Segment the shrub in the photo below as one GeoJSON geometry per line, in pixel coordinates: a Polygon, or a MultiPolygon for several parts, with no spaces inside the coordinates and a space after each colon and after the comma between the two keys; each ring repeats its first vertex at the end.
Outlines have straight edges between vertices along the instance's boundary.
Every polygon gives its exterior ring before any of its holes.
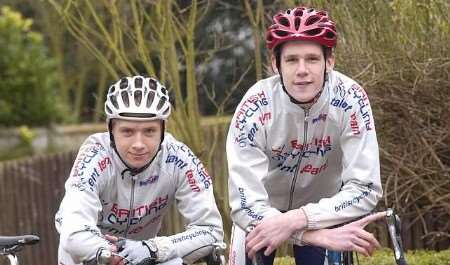
{"type": "MultiPolygon", "coordinates": [[[[406,253],[406,257],[408,264],[417,265],[450,265],[450,250],[442,251],[441,252],[420,250],[421,251],[411,251],[406,253]]],[[[355,264],[368,265],[396,265],[394,258],[392,250],[388,249],[383,249],[375,252],[372,257],[364,257],[361,255],[358,256],[359,262],[355,261],[355,264]]],[[[295,265],[294,259],[289,257],[281,257],[277,258],[274,264],[279,265],[295,265]]]]}
{"type": "Polygon", "coordinates": [[[0,74],[1,78],[0,89],[0,124],[4,126],[29,125],[46,125],[52,122],[62,120],[64,111],[63,106],[59,99],[58,95],[59,81],[56,72],[56,66],[55,61],[47,56],[47,51],[42,38],[41,34],[31,31],[32,20],[23,18],[21,14],[12,10],[5,6],[1,8],[0,19],[0,74]]]}

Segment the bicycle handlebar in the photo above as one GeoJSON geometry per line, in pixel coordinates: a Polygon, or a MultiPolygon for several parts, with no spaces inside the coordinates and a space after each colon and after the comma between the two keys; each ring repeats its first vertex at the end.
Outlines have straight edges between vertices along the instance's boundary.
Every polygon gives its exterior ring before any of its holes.
{"type": "Polygon", "coordinates": [[[11,265],[18,265],[19,263],[16,253],[23,249],[21,248],[26,245],[31,245],[36,243],[40,241],[39,237],[35,235],[23,235],[19,236],[0,236],[0,256],[7,256],[11,265]]]}
{"type": "Polygon", "coordinates": [[[33,235],[24,235],[20,236],[0,236],[0,248],[13,248],[17,246],[29,245],[37,243],[41,239],[37,236],[33,235]]]}
{"type": "Polygon", "coordinates": [[[34,235],[22,235],[20,236],[0,236],[0,255],[15,255],[15,253],[20,251],[24,245],[31,245],[36,243],[39,242],[40,238],[38,236],[34,235]]]}
{"type": "MultiPolygon", "coordinates": [[[[109,265],[111,260],[115,256],[119,257],[128,263],[125,264],[133,264],[124,257],[117,253],[111,251],[111,250],[104,248],[99,248],[94,259],[82,264],[91,265],[109,265]]],[[[224,255],[226,248],[226,244],[222,242],[223,243],[214,243],[211,245],[213,248],[212,253],[205,258],[206,264],[211,265],[225,265],[226,261],[224,255]]],[[[145,259],[135,265],[151,265],[155,264],[155,260],[145,259]]],[[[116,242],[116,246],[119,252],[122,249],[125,243],[125,239],[120,239],[116,242]]]]}

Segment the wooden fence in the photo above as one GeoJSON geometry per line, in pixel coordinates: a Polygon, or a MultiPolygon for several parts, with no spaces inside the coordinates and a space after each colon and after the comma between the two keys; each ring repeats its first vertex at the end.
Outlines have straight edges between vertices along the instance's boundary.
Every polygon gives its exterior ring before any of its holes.
{"type": "MultiPolygon", "coordinates": [[[[41,236],[41,241],[38,245],[26,248],[20,255],[22,264],[45,265],[56,264],[58,237],[54,227],[54,215],[64,194],[64,182],[68,175],[77,152],[72,151],[45,156],[39,156],[21,160],[0,163],[0,235],[35,234],[41,236]]],[[[214,185],[216,200],[223,215],[227,233],[229,229],[229,215],[227,193],[226,167],[224,141],[219,141],[216,150],[220,150],[211,158],[208,166],[210,173],[214,178],[214,185]]],[[[420,222],[410,223],[415,217],[403,218],[403,235],[406,249],[428,248],[439,249],[445,249],[449,247],[450,243],[448,239],[432,245],[422,238],[424,231],[423,227],[433,227],[433,212],[422,220],[427,223],[420,222]]],[[[170,218],[164,224],[164,233],[182,230],[182,220],[178,218],[170,218]]],[[[373,226],[371,229],[385,246],[388,244],[385,226],[373,226]]],[[[215,134],[221,139],[225,139],[225,130],[220,129],[206,134],[206,142],[210,141],[215,134]]],[[[1,265],[6,264],[4,260],[0,260],[1,265]]],[[[172,209],[172,214],[176,214],[176,210],[172,209]]]]}
{"type": "Polygon", "coordinates": [[[28,247],[20,254],[22,264],[28,264],[45,265],[56,264],[58,237],[54,225],[54,215],[58,207],[64,192],[64,182],[71,168],[76,152],[68,152],[53,155],[36,157],[23,160],[8,162],[0,164],[0,206],[1,210],[0,219],[0,234],[5,235],[28,234],[36,234],[41,237],[41,241],[38,246],[28,247]]]}

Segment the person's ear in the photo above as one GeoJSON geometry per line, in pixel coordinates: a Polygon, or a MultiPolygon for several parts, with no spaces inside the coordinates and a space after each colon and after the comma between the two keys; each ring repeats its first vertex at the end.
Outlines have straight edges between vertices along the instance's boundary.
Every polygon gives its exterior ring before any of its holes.
{"type": "Polygon", "coordinates": [[[272,69],[274,73],[278,74],[278,69],[276,63],[276,59],[273,53],[271,55],[271,61],[272,69]]]}
{"type": "Polygon", "coordinates": [[[326,60],[326,72],[329,73],[334,69],[335,59],[334,53],[332,52],[331,51],[326,60]]]}

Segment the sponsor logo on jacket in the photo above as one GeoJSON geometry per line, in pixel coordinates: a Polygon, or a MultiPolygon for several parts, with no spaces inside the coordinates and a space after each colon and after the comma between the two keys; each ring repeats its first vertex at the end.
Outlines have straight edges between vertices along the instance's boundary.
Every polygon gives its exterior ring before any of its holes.
{"type": "Polygon", "coordinates": [[[367,190],[361,192],[359,195],[355,196],[349,200],[343,201],[342,202],[335,206],[335,211],[338,212],[344,209],[353,205],[359,204],[361,200],[362,200],[371,194],[373,190],[373,183],[368,183],[367,186],[367,190]]]}
{"type": "Polygon", "coordinates": [[[260,110],[262,106],[268,105],[268,101],[264,91],[262,91],[248,97],[246,100],[241,103],[237,110],[234,121],[234,125],[236,129],[242,130],[247,122],[247,118],[251,118],[254,114],[260,110]]]}
{"type": "Polygon", "coordinates": [[[353,94],[353,98],[357,99],[358,104],[360,108],[359,111],[362,116],[365,126],[365,127],[368,131],[373,129],[372,128],[370,111],[369,113],[370,107],[368,97],[365,91],[359,86],[355,84],[351,86],[350,90],[353,94]]]}
{"type": "Polygon", "coordinates": [[[263,218],[263,216],[259,215],[247,206],[247,195],[246,197],[244,188],[239,187],[238,189],[240,197],[240,205],[241,209],[245,211],[249,217],[250,217],[255,220],[262,220],[263,218]]]}
{"type": "Polygon", "coordinates": [[[141,219],[147,216],[152,215],[158,215],[160,211],[166,207],[168,203],[168,194],[163,197],[158,197],[148,204],[141,205],[133,209],[123,208],[119,208],[117,203],[113,204],[109,214],[107,217],[107,221],[112,224],[121,224],[119,225],[127,224],[134,225],[140,223],[141,219]]]}
{"type": "Polygon", "coordinates": [[[159,176],[157,175],[151,175],[153,176],[149,176],[147,179],[143,180],[140,180],[139,182],[139,186],[144,186],[149,185],[155,182],[159,179],[159,176]]]}
{"type": "Polygon", "coordinates": [[[79,154],[74,164],[73,169],[71,176],[76,177],[83,176],[84,172],[84,170],[88,168],[87,167],[99,153],[101,151],[105,151],[104,147],[101,144],[97,143],[94,145],[90,146],[84,150],[80,153],[79,154]]]}
{"type": "Polygon", "coordinates": [[[335,107],[344,109],[345,112],[353,107],[351,106],[353,105],[349,105],[344,99],[333,98],[330,104],[335,107]]]}
{"type": "MultiPolygon", "coordinates": [[[[315,155],[323,157],[327,154],[328,151],[332,150],[331,136],[327,136],[323,138],[314,138],[311,142],[307,143],[301,143],[297,140],[290,140],[290,147],[293,148],[286,151],[284,151],[285,145],[281,147],[277,148],[272,148],[272,159],[278,161],[284,162],[287,158],[293,159],[300,155],[305,158],[315,155]]],[[[283,165],[281,164],[278,166],[280,167],[283,165]]],[[[293,170],[290,167],[289,170],[293,170]]]]}
{"type": "Polygon", "coordinates": [[[327,114],[323,113],[322,113],[317,117],[312,119],[312,123],[314,124],[321,121],[325,122],[327,117],[327,114]]]}
{"type": "Polygon", "coordinates": [[[200,230],[190,233],[184,233],[184,234],[180,236],[177,236],[171,240],[173,244],[189,240],[192,240],[197,237],[202,236],[212,236],[210,231],[205,230],[200,230]]]}
{"type": "Polygon", "coordinates": [[[192,191],[196,192],[200,192],[200,187],[199,187],[197,182],[194,176],[193,170],[187,170],[185,174],[186,178],[188,183],[191,188],[192,191]]]}
{"type": "Polygon", "coordinates": [[[300,171],[301,174],[306,174],[317,175],[321,173],[326,170],[326,169],[328,165],[328,159],[324,164],[318,167],[314,167],[312,164],[308,164],[303,167],[300,171]]]}
{"type": "Polygon", "coordinates": [[[360,131],[357,119],[356,113],[353,113],[350,117],[350,125],[353,135],[357,135],[360,134],[360,131]]]}
{"type": "Polygon", "coordinates": [[[166,159],[165,163],[174,163],[176,167],[182,169],[187,166],[187,163],[182,160],[182,159],[175,155],[168,155],[166,159]]]}

